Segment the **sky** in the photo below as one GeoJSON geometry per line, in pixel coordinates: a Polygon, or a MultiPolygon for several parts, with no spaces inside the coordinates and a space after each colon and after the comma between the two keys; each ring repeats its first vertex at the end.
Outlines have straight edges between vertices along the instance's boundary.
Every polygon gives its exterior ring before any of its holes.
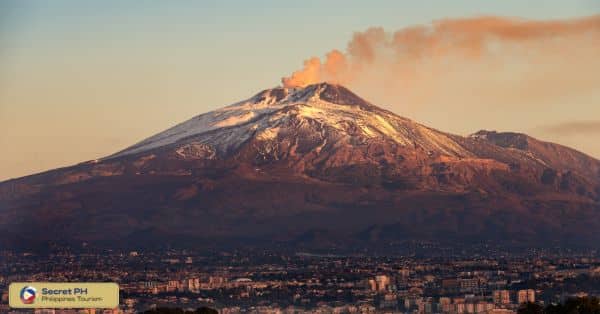
{"type": "MultiPolygon", "coordinates": [[[[303,62],[313,56],[322,58],[334,48],[344,52],[356,33],[380,26],[388,34],[417,25],[430,25],[434,21],[494,16],[530,20],[574,20],[600,14],[600,0],[551,1],[486,1],[476,0],[432,1],[336,1],[63,1],[4,0],[0,4],[0,148],[0,181],[109,155],[191,117],[249,97],[261,90],[281,84],[281,79],[302,68],[303,62]]],[[[548,50],[549,59],[536,53],[537,67],[503,67],[502,76],[492,76],[496,80],[532,73],[537,80],[535,97],[520,97],[528,87],[522,88],[511,97],[500,96],[508,89],[488,91],[485,84],[475,98],[468,84],[448,85],[439,80],[422,80],[418,90],[428,87],[427,93],[436,97],[419,98],[420,102],[403,95],[389,95],[364,84],[349,86],[360,95],[399,114],[442,130],[464,135],[483,129],[525,132],[540,138],[570,146],[600,158],[600,90],[599,61],[592,57],[598,39],[592,31],[584,44],[559,48],[574,52],[571,57],[548,50]],[[545,83],[548,76],[562,79],[545,83]]],[[[469,84],[480,79],[483,67],[466,65],[460,76],[469,84]]],[[[423,67],[416,70],[432,73],[441,70],[423,67]]],[[[456,80],[458,76],[440,76],[447,80],[456,80]]],[[[518,55],[514,61],[524,62],[518,55]]]]}

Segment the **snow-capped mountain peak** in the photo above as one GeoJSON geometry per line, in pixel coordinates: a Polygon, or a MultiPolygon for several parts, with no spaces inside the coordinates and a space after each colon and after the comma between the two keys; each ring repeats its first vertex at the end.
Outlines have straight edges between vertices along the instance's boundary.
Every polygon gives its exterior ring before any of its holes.
{"type": "Polygon", "coordinates": [[[14,236],[26,235],[19,242],[29,249],[34,241],[42,240],[44,248],[54,246],[56,238],[43,236],[61,234],[66,243],[123,243],[138,248],[141,240],[150,243],[181,244],[181,239],[190,239],[190,246],[221,241],[229,246],[231,239],[263,239],[271,245],[274,239],[291,241],[312,230],[329,230],[340,239],[352,236],[348,242],[340,242],[337,248],[357,243],[377,232],[386,244],[407,240],[511,240],[509,231],[543,245],[550,243],[548,236],[573,239],[574,243],[598,244],[600,225],[600,162],[574,150],[517,133],[484,131],[466,137],[440,132],[370,104],[342,86],[322,83],[299,89],[274,88],[263,91],[248,99],[195,117],[107,158],[0,183],[0,206],[5,232],[0,239],[21,239],[14,236]]]}
{"type": "Polygon", "coordinates": [[[429,128],[375,106],[364,100],[342,86],[326,83],[320,83],[297,89],[279,87],[265,90],[246,100],[195,117],[149,138],[110,157],[117,157],[139,153],[167,146],[192,143],[205,145],[220,154],[231,152],[249,140],[266,141],[276,140],[281,135],[288,137],[296,137],[303,133],[317,136],[315,147],[323,146],[329,137],[329,143],[357,145],[371,140],[389,141],[402,146],[417,147],[442,154],[456,156],[468,156],[469,152],[464,149],[446,134],[429,128]]]}

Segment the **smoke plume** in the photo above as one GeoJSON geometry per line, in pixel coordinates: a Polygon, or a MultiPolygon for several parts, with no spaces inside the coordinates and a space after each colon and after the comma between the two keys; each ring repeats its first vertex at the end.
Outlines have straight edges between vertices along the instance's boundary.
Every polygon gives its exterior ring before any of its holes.
{"type": "MultiPolygon", "coordinates": [[[[523,66],[545,67],[543,63],[555,58],[567,57],[576,50],[583,49],[597,51],[600,45],[600,15],[578,19],[555,21],[533,21],[513,18],[491,17],[483,17],[464,19],[448,19],[435,21],[430,25],[409,27],[393,32],[387,32],[381,28],[375,27],[362,32],[355,33],[344,52],[333,50],[322,60],[316,56],[305,61],[303,68],[282,79],[283,85],[287,87],[301,87],[313,83],[324,81],[346,85],[363,84],[368,80],[373,84],[380,84],[391,87],[398,84],[409,86],[428,79],[439,72],[471,70],[496,70],[493,66],[503,67],[511,62],[523,66]],[[475,65],[482,67],[477,69],[460,69],[467,64],[471,67],[475,65]]],[[[573,62],[571,58],[562,62],[573,62]]]]}
{"type": "Polygon", "coordinates": [[[355,33],[344,50],[332,50],[322,58],[314,57],[305,61],[303,68],[282,79],[283,86],[296,87],[323,81],[342,84],[374,103],[392,110],[399,114],[446,131],[466,135],[481,129],[492,129],[525,132],[549,141],[558,141],[566,145],[577,147],[596,156],[600,156],[600,150],[594,137],[566,137],[539,127],[571,121],[586,121],[600,116],[600,15],[566,20],[527,20],[515,18],[489,17],[437,20],[428,25],[407,27],[394,32],[375,27],[362,32],[355,33]]]}

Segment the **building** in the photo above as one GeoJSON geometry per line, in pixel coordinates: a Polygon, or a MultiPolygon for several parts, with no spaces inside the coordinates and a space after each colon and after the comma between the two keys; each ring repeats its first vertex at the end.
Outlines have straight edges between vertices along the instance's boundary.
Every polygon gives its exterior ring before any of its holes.
{"type": "Polygon", "coordinates": [[[377,289],[377,284],[375,280],[373,279],[369,279],[367,282],[367,283],[369,290],[374,291],[378,290],[377,289]]]}
{"type": "Polygon", "coordinates": [[[525,290],[519,290],[517,293],[517,299],[519,304],[531,302],[535,302],[535,291],[532,289],[527,289],[525,290]]]}
{"type": "Polygon", "coordinates": [[[199,278],[189,278],[187,281],[187,290],[190,291],[196,292],[199,291],[200,287],[200,282],[199,278]]]}
{"type": "Polygon", "coordinates": [[[377,278],[376,279],[378,291],[386,291],[389,286],[391,282],[390,277],[386,275],[379,275],[375,277],[377,278]]]}
{"type": "Polygon", "coordinates": [[[491,310],[494,309],[494,305],[487,302],[479,302],[475,304],[475,312],[478,313],[486,313],[491,310]]]}
{"type": "Polygon", "coordinates": [[[498,304],[505,305],[510,304],[511,300],[510,299],[510,292],[507,290],[496,290],[494,291],[493,292],[493,300],[494,304],[498,304]]]}
{"type": "Polygon", "coordinates": [[[477,278],[465,278],[459,280],[459,286],[462,292],[463,291],[472,291],[476,290],[479,286],[479,282],[477,278]]]}
{"type": "Polygon", "coordinates": [[[370,290],[375,291],[387,291],[389,286],[390,286],[391,281],[389,276],[383,275],[378,275],[373,279],[368,280],[368,285],[370,290]]]}
{"type": "Polygon", "coordinates": [[[440,297],[439,300],[439,310],[443,313],[449,313],[453,311],[454,311],[454,306],[452,303],[451,299],[448,297],[440,297]]]}

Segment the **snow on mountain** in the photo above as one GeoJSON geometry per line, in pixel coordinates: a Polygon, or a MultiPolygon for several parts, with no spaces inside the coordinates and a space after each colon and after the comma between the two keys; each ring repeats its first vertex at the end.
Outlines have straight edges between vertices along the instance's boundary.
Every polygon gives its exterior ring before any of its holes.
{"type": "Polygon", "coordinates": [[[298,89],[280,87],[266,90],[248,99],[214,111],[202,114],[142,141],[110,157],[119,157],[143,152],[175,144],[180,145],[192,143],[214,150],[222,154],[236,149],[251,138],[261,141],[271,141],[276,139],[279,134],[297,134],[303,128],[317,126],[322,136],[323,145],[327,140],[325,132],[339,140],[353,138],[390,140],[402,146],[420,147],[425,150],[452,156],[470,157],[470,153],[444,133],[435,130],[401,117],[368,103],[345,88],[337,85],[322,83],[298,89]]]}
{"type": "Polygon", "coordinates": [[[125,247],[185,245],[195,249],[202,243],[247,245],[249,239],[272,246],[275,240],[293,244],[316,230],[322,230],[340,240],[335,249],[357,244],[366,247],[411,241],[449,241],[453,243],[483,243],[551,245],[567,240],[577,245],[597,246],[600,238],[600,161],[569,148],[541,141],[520,133],[481,131],[467,137],[440,132],[370,104],[342,86],[322,83],[299,89],[272,88],[246,100],[193,118],[107,158],[0,183],[0,245],[19,246],[30,250],[33,242],[42,247],[52,247],[57,243],[121,244],[125,247]]]}

